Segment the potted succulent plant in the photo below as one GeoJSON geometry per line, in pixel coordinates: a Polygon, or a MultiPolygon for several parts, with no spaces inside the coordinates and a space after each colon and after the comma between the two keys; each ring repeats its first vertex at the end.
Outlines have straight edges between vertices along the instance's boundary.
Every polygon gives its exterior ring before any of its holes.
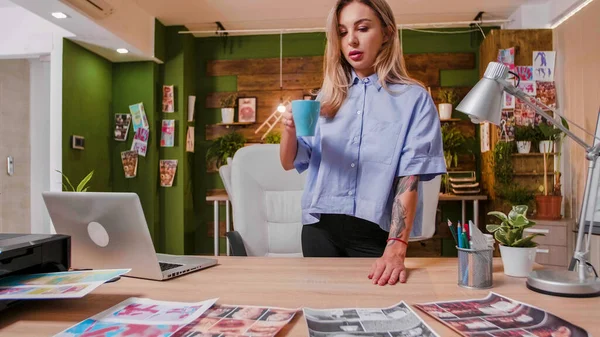
{"type": "Polygon", "coordinates": [[[489,212],[488,214],[497,218],[502,222],[499,224],[487,224],[486,229],[495,236],[494,237],[499,244],[501,256],[504,268],[504,273],[509,276],[520,277],[527,277],[533,269],[536,253],[538,252],[537,245],[533,240],[536,236],[545,236],[541,233],[527,233],[526,229],[534,226],[536,222],[529,220],[526,216],[528,206],[524,205],[512,206],[512,210],[507,215],[498,211],[489,212]]]}
{"type": "Polygon", "coordinates": [[[459,98],[455,88],[441,88],[438,94],[438,98],[440,102],[439,107],[440,120],[446,120],[451,119],[454,106],[457,102],[459,98]]]}
{"type": "Polygon", "coordinates": [[[222,119],[222,123],[229,124],[233,123],[234,119],[235,107],[237,99],[237,93],[231,93],[222,97],[220,100],[222,119]]]}

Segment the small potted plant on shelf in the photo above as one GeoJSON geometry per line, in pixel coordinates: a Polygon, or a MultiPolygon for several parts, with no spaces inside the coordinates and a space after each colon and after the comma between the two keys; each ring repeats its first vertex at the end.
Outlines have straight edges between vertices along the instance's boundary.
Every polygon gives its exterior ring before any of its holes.
{"type": "Polygon", "coordinates": [[[230,94],[223,96],[220,100],[222,120],[222,123],[226,124],[230,124],[234,122],[235,107],[237,100],[237,93],[230,93],[230,94]]]}
{"type": "Polygon", "coordinates": [[[465,137],[461,131],[458,128],[444,123],[441,127],[444,155],[447,168],[456,167],[458,166],[458,154],[464,154],[473,153],[474,141],[474,137],[465,137]]]}
{"type": "Polygon", "coordinates": [[[266,136],[264,140],[264,143],[269,144],[280,144],[281,138],[281,133],[277,131],[270,131],[266,136]]]}
{"type": "Polygon", "coordinates": [[[217,169],[221,166],[227,163],[227,158],[233,158],[236,151],[245,146],[246,140],[242,134],[234,131],[218,138],[214,140],[208,148],[206,154],[207,165],[209,166],[214,165],[217,169]]]}
{"type": "Polygon", "coordinates": [[[537,251],[537,244],[532,240],[537,236],[545,236],[541,233],[531,233],[524,236],[526,229],[534,226],[535,222],[528,219],[526,215],[528,208],[526,205],[518,205],[512,207],[512,210],[507,214],[497,211],[490,212],[487,214],[495,217],[500,220],[500,224],[488,224],[486,228],[488,232],[493,233],[495,239],[499,244],[501,256],[504,268],[504,273],[509,276],[520,277],[527,277],[533,269],[533,265],[537,251]]]}
{"type": "Polygon", "coordinates": [[[515,139],[517,146],[518,153],[522,153],[523,154],[531,152],[531,144],[537,140],[537,135],[536,130],[533,126],[527,125],[518,125],[514,127],[515,139]]]}
{"type": "Polygon", "coordinates": [[[440,100],[439,108],[440,120],[446,120],[451,119],[454,106],[457,102],[459,98],[458,93],[457,95],[456,89],[452,88],[440,88],[438,95],[439,102],[440,100]]]}

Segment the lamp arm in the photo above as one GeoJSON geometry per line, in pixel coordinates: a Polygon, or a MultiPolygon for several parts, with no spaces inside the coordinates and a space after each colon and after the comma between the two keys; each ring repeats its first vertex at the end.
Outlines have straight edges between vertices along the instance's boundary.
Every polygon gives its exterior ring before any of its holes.
{"type": "MultiPolygon", "coordinates": [[[[532,108],[540,115],[545,118],[571,138],[586,150],[587,153],[591,152],[593,148],[582,139],[576,135],[562,124],[558,122],[537,105],[531,102],[528,95],[521,90],[517,88],[507,81],[503,79],[496,80],[503,85],[505,91],[515,96],[527,105],[532,108]]],[[[553,111],[558,115],[560,116],[557,112],[553,111]]]]}

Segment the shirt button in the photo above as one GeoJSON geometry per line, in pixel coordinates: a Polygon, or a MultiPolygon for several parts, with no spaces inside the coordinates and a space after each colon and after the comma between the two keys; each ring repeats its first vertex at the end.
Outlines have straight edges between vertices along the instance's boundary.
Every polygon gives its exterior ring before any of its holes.
{"type": "Polygon", "coordinates": [[[355,142],[359,141],[358,140],[358,137],[354,137],[353,140],[355,142]]]}
{"type": "Polygon", "coordinates": [[[348,191],[348,195],[352,195],[354,193],[352,191],[348,191]]]}
{"type": "Polygon", "coordinates": [[[355,163],[351,163],[351,167],[355,168],[353,167],[355,167],[355,163]]]}
{"type": "Polygon", "coordinates": [[[357,114],[361,115],[359,114],[361,114],[361,110],[357,110],[357,114]]]}
{"type": "Polygon", "coordinates": [[[370,79],[369,78],[365,78],[364,80],[363,78],[364,83],[369,83],[370,81],[370,79]]]}

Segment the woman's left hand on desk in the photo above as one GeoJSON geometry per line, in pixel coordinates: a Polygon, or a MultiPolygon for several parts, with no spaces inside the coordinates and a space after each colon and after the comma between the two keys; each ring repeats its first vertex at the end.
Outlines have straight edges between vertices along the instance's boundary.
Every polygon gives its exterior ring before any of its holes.
{"type": "Polygon", "coordinates": [[[385,250],[383,256],[377,259],[373,264],[371,268],[371,271],[368,276],[373,282],[373,284],[384,285],[388,284],[392,285],[398,282],[405,283],[407,279],[407,271],[404,264],[406,253],[406,248],[402,245],[397,244],[395,245],[388,245],[385,250]]]}

